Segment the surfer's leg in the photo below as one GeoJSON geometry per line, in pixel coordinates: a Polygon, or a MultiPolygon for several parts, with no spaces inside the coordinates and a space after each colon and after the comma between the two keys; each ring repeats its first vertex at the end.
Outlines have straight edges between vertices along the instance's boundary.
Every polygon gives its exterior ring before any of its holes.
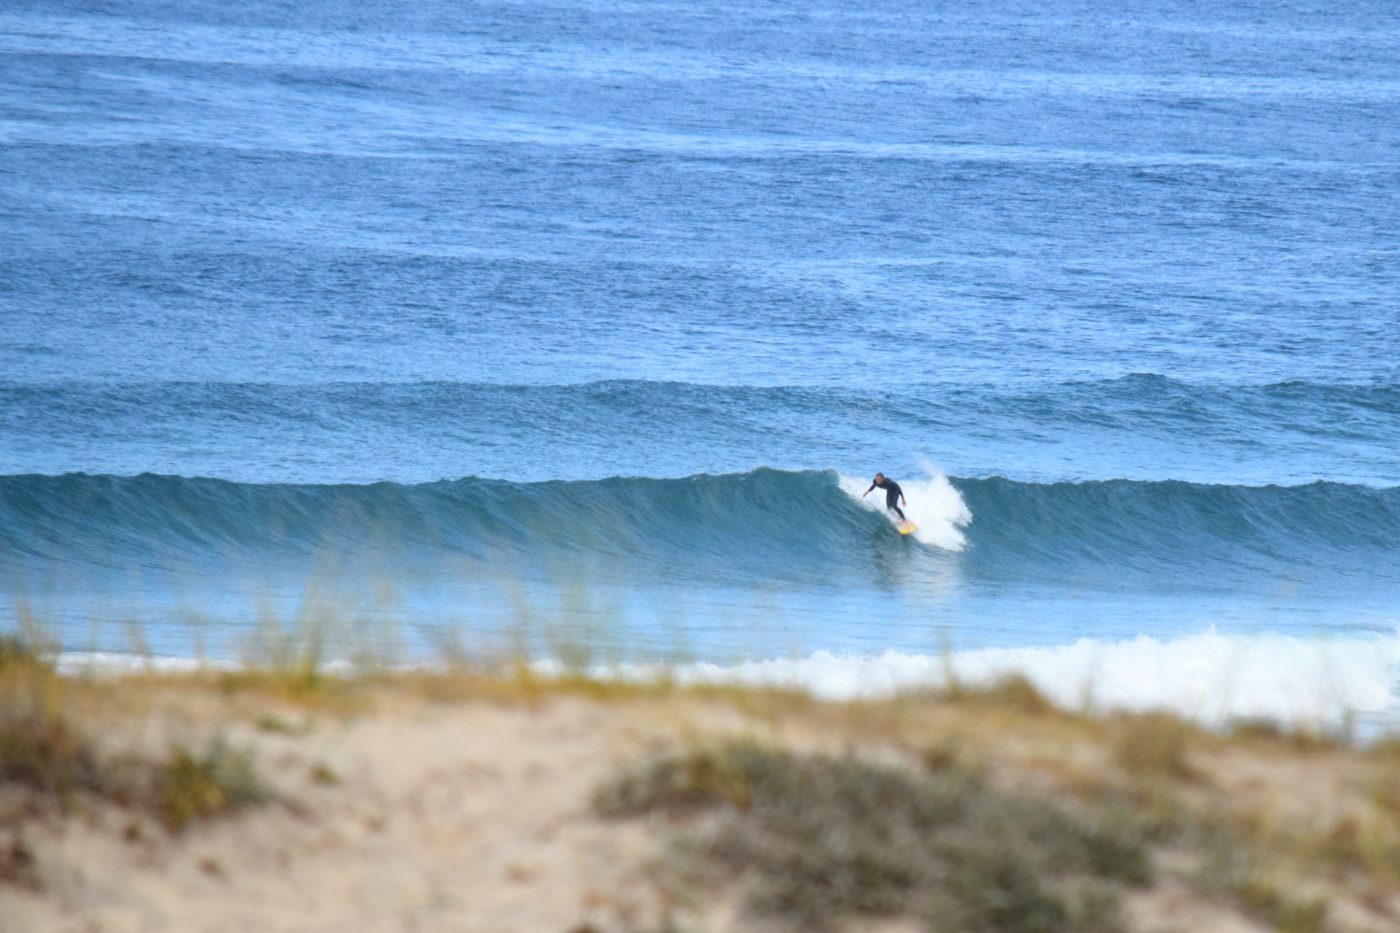
{"type": "Polygon", "coordinates": [[[887,509],[895,512],[899,517],[901,522],[907,521],[905,515],[899,508],[897,504],[897,497],[893,493],[887,494],[887,509]]]}

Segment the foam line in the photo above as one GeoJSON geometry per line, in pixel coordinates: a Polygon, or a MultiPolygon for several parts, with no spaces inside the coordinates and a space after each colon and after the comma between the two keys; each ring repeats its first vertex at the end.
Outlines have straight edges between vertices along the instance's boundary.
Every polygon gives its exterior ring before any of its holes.
{"type": "MultiPolygon", "coordinates": [[[[826,700],[877,699],[915,690],[946,687],[952,679],[965,686],[989,685],[1009,675],[1023,675],[1060,708],[1098,712],[1164,710],[1216,727],[1240,719],[1262,718],[1297,726],[1331,727],[1357,716],[1383,722],[1387,731],[1400,731],[1400,628],[1390,634],[1328,638],[1306,638],[1281,634],[1222,634],[1214,629],[1170,641],[1144,636],[1116,642],[1085,638],[1068,645],[955,651],[943,656],[887,651],[877,655],[839,655],[820,650],[805,657],[755,660],[729,665],[694,663],[678,665],[632,664],[597,668],[595,675],[647,682],[664,676],[685,685],[798,688],[826,700]]],[[[58,659],[64,672],[120,674],[152,669],[176,673],[204,667],[235,669],[238,665],[230,661],[72,652],[58,659]]],[[[564,665],[546,659],[533,665],[542,674],[562,673],[564,665]]],[[[349,675],[353,667],[334,661],[329,668],[349,675]]]]}
{"type": "MultiPolygon", "coordinates": [[[[890,651],[870,656],[841,656],[822,650],[802,658],[756,660],[730,666],[696,663],[673,668],[669,674],[680,683],[799,688],[826,699],[880,698],[904,691],[948,686],[950,674],[959,683],[970,686],[991,684],[1011,674],[1024,675],[1055,704],[1068,710],[1111,711],[1167,710],[1211,726],[1239,719],[1262,718],[1294,725],[1334,726],[1353,716],[1377,717],[1400,725],[1400,704],[1394,691],[1400,674],[1400,633],[1342,638],[1304,638],[1279,634],[1227,635],[1213,629],[1171,641],[1144,636],[1116,643],[1086,638],[1064,646],[978,649],[937,656],[890,651]]],[[[636,667],[610,673],[628,676],[655,676],[659,669],[636,667]]]]}

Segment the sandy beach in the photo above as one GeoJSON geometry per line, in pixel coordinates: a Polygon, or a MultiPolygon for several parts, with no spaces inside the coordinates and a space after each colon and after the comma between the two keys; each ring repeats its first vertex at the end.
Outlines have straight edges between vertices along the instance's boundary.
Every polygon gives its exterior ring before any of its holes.
{"type": "MultiPolygon", "coordinates": [[[[857,761],[869,776],[970,775],[997,808],[1047,805],[1111,831],[1145,856],[1143,876],[1091,878],[1110,907],[1070,915],[1099,930],[1387,930],[1400,921],[1400,757],[1385,748],[1359,749],[1255,725],[1226,738],[1165,717],[1091,718],[1057,712],[1024,686],[844,705],[764,691],[667,689],[503,676],[403,676],[303,684],[228,675],[149,675],[92,681],[42,674],[43,692],[11,670],[5,680],[12,711],[44,703],[89,740],[96,765],[118,775],[179,748],[210,761],[216,748],[244,763],[257,799],[235,807],[232,790],[183,822],[134,791],[45,793],[12,767],[0,790],[0,927],[9,931],[318,930],[608,931],[805,929],[812,917],[763,905],[764,862],[703,845],[763,818],[762,775],[724,761],[798,761],[811,773],[857,761]],[[605,806],[608,786],[633,804],[605,806]],[[1137,815],[1113,825],[1125,805],[1137,815]]],[[[856,897],[847,911],[837,899],[822,921],[829,929],[1040,929],[1029,915],[947,927],[912,907],[871,910],[856,897]]],[[[907,893],[913,906],[943,882],[937,871],[907,893]]],[[[807,891],[843,883],[840,867],[807,883],[807,891]]],[[[839,863],[843,818],[833,814],[828,835],[839,863]]]]}

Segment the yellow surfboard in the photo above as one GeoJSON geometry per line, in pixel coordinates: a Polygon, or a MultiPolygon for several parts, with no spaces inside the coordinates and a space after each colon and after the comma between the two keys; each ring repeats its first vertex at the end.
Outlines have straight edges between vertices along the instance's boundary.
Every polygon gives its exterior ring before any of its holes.
{"type": "Polygon", "coordinates": [[[917,527],[912,521],[907,520],[902,523],[898,524],[897,527],[901,535],[908,535],[918,530],[917,527]]]}

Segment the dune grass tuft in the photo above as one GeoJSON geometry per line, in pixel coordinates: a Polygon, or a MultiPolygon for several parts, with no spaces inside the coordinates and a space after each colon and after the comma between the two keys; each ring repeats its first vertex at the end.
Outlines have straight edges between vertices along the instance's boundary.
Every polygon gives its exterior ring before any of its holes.
{"type": "Polygon", "coordinates": [[[1164,713],[1150,713],[1122,718],[1119,732],[1114,744],[1114,754],[1117,762],[1126,772],[1135,776],[1180,779],[1192,779],[1197,776],[1188,759],[1188,748],[1193,729],[1185,721],[1173,715],[1164,713]]]}
{"type": "MultiPolygon", "coordinates": [[[[182,828],[192,820],[267,799],[249,752],[236,750],[217,740],[200,756],[176,745],[164,761],[142,757],[101,755],[91,734],[69,714],[70,695],[77,689],[40,654],[18,639],[4,638],[0,640],[0,786],[10,785],[29,791],[22,799],[37,813],[55,805],[65,807],[76,794],[88,794],[120,805],[150,808],[172,829],[182,828]]],[[[12,852],[7,864],[22,865],[24,860],[12,852]]]]}
{"type": "Polygon", "coordinates": [[[73,727],[60,711],[40,706],[20,710],[6,709],[0,724],[0,782],[14,782],[64,800],[79,789],[97,789],[100,784],[98,770],[89,740],[73,727]]]}
{"type": "Polygon", "coordinates": [[[1235,892],[1240,901],[1256,915],[1281,933],[1319,933],[1326,928],[1327,904],[1325,900],[1288,894],[1281,891],[1274,885],[1256,879],[1238,887],[1235,892]]]}
{"type": "Polygon", "coordinates": [[[13,783],[28,787],[64,804],[75,791],[99,789],[101,776],[92,743],[71,721],[67,714],[67,687],[48,661],[18,638],[0,638],[0,783],[13,783]]]}
{"type": "Polygon", "coordinates": [[[160,770],[157,782],[158,809],[162,818],[171,829],[179,830],[195,819],[213,816],[244,806],[261,802],[268,796],[255,768],[251,752],[245,749],[234,749],[219,738],[210,743],[204,754],[195,754],[180,745],[172,749],[170,758],[160,770]]]}
{"type": "Polygon", "coordinates": [[[1149,881],[1149,859],[1141,831],[1127,814],[1091,817],[1042,800],[999,792],[971,773],[947,766],[934,771],[873,764],[852,756],[802,755],[743,742],[661,759],[618,777],[599,789],[594,802],[601,813],[619,818],[653,811],[682,812],[717,809],[719,823],[686,843],[714,868],[756,881],[748,905],[754,913],[804,929],[827,929],[842,919],[903,917],[930,928],[1009,931],[1112,930],[1119,928],[1119,890],[1149,881]]]}
{"type": "Polygon", "coordinates": [[[0,670],[18,666],[49,666],[41,660],[40,652],[36,650],[30,642],[16,635],[0,635],[0,670]]]}
{"type": "Polygon", "coordinates": [[[699,810],[721,803],[746,811],[752,802],[753,790],[749,772],[743,767],[743,751],[733,747],[712,750],[698,750],[689,755],[659,759],[645,770],[603,786],[595,796],[595,805],[607,816],[630,816],[661,808],[672,811],[699,810]]]}
{"type": "Polygon", "coordinates": [[[968,685],[954,680],[942,691],[942,699],[951,702],[977,704],[1029,715],[1052,715],[1060,712],[1056,706],[1024,675],[1012,674],[984,685],[968,685]]]}
{"type": "Polygon", "coordinates": [[[1240,718],[1228,723],[1227,735],[1232,739],[1239,739],[1270,743],[1299,752],[1328,752],[1341,747],[1345,744],[1337,735],[1303,727],[1290,727],[1275,720],[1264,718],[1240,718]]]}

